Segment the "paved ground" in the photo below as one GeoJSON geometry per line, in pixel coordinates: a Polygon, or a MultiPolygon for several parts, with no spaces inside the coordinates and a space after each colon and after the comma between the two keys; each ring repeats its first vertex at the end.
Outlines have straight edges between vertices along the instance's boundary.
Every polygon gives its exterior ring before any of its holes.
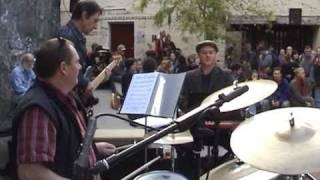
{"type": "MultiPolygon", "coordinates": [[[[95,96],[99,98],[99,103],[95,106],[94,107],[94,116],[95,116],[101,113],[109,113],[119,115],[125,117],[127,116],[123,115],[120,115],[117,110],[112,109],[110,105],[111,99],[111,90],[107,89],[99,89],[94,92],[95,96]]],[[[97,127],[98,129],[102,129],[117,128],[115,129],[122,128],[126,128],[124,129],[130,128],[128,129],[132,128],[128,123],[119,119],[108,117],[102,117],[98,119],[97,123],[97,127]]]]}

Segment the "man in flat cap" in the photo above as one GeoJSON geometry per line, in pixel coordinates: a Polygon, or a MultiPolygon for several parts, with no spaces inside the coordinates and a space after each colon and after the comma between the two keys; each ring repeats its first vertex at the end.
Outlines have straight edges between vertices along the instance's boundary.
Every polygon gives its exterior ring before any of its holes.
{"type": "Polygon", "coordinates": [[[199,42],[196,46],[196,51],[200,60],[200,64],[199,68],[193,70],[188,72],[186,76],[183,88],[182,93],[183,102],[181,107],[184,112],[187,112],[199,106],[204,98],[213,93],[219,90],[232,84],[233,80],[231,74],[222,70],[217,64],[217,59],[218,47],[213,41],[209,40],[199,42]]]}
{"type": "MultiPolygon", "coordinates": [[[[231,74],[222,70],[217,64],[217,59],[218,47],[213,41],[209,40],[205,40],[198,43],[195,48],[197,53],[200,60],[200,64],[199,68],[187,72],[181,94],[180,109],[185,113],[199,106],[204,99],[211,94],[217,91],[230,85],[232,85],[233,81],[231,74]]],[[[193,152],[201,151],[201,147],[197,146],[197,137],[199,137],[198,128],[202,126],[198,124],[191,128],[191,132],[194,138],[193,145],[188,147],[184,146],[177,148],[178,156],[177,167],[177,171],[185,176],[189,179],[197,179],[199,175],[200,170],[198,168],[196,160],[196,156],[193,152]]]]}

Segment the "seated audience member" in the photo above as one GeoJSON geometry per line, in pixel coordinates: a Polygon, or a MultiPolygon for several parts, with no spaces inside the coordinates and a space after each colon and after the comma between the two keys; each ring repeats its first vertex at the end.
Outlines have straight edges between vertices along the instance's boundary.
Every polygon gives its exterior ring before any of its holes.
{"type": "Polygon", "coordinates": [[[197,56],[196,54],[192,54],[188,56],[187,61],[187,71],[195,69],[197,69],[199,65],[197,62],[197,56]]]}
{"type": "Polygon", "coordinates": [[[34,81],[36,76],[32,69],[35,59],[34,61],[34,57],[31,53],[27,53],[22,56],[22,58],[20,64],[14,68],[10,74],[10,84],[12,88],[14,93],[16,96],[20,96],[24,95],[29,88],[30,88],[34,81]]]}
{"type": "Polygon", "coordinates": [[[148,57],[144,59],[142,63],[142,73],[148,73],[156,71],[157,65],[157,63],[155,59],[151,57],[148,57]]]}
{"type": "Polygon", "coordinates": [[[268,98],[263,101],[262,102],[262,111],[267,111],[265,110],[273,109],[281,107],[289,107],[290,103],[289,102],[289,85],[288,81],[284,78],[282,78],[281,69],[282,68],[276,67],[273,70],[272,78],[278,85],[278,87],[276,91],[268,98]]]}
{"type": "Polygon", "coordinates": [[[237,80],[237,81],[241,82],[245,81],[245,78],[243,74],[243,68],[241,64],[235,63],[237,64],[232,64],[230,68],[231,70],[231,74],[233,78],[233,80],[237,80]]]}
{"type": "Polygon", "coordinates": [[[171,73],[170,68],[171,70],[172,65],[171,61],[167,59],[163,59],[157,69],[158,72],[167,73],[171,73]]]}
{"type": "Polygon", "coordinates": [[[294,74],[294,69],[298,68],[299,66],[298,64],[293,62],[291,56],[286,56],[285,60],[284,60],[282,65],[281,68],[282,77],[287,79],[289,83],[294,77],[295,73],[294,74]]]}
{"type": "MultiPolygon", "coordinates": [[[[250,117],[256,114],[257,112],[257,105],[259,108],[260,104],[259,102],[254,104],[249,106],[246,110],[246,116],[249,117],[250,117]]],[[[259,74],[256,70],[252,70],[251,72],[250,79],[248,79],[253,81],[255,80],[259,80],[260,78],[259,79],[259,74]]]]}
{"type": "Polygon", "coordinates": [[[313,107],[314,105],[314,100],[311,96],[312,92],[312,88],[310,83],[307,78],[306,78],[304,69],[303,67],[299,67],[294,70],[295,76],[293,80],[291,81],[290,86],[290,93],[289,97],[291,106],[304,106],[313,107]]]}

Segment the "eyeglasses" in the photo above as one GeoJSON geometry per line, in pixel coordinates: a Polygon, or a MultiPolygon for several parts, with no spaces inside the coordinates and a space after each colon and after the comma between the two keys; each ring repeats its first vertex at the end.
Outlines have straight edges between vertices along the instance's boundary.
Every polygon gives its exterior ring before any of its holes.
{"type": "Polygon", "coordinates": [[[62,37],[57,37],[59,44],[59,45],[58,49],[61,50],[66,44],[66,39],[62,37]]]}
{"type": "Polygon", "coordinates": [[[59,44],[58,48],[59,60],[62,61],[64,61],[62,60],[66,57],[63,57],[64,52],[66,47],[67,41],[65,38],[61,37],[57,37],[58,42],[59,44]]]}

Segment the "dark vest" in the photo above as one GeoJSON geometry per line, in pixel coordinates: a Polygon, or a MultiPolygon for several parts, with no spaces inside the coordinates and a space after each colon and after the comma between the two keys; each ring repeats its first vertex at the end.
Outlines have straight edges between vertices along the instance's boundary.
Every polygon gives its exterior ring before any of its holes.
{"type": "Polygon", "coordinates": [[[72,178],[73,166],[73,162],[77,159],[79,152],[81,143],[83,139],[80,132],[80,129],[77,123],[76,119],[73,114],[68,111],[66,107],[58,100],[55,91],[45,83],[37,81],[33,87],[27,92],[18,106],[16,115],[13,121],[13,129],[12,146],[11,161],[15,166],[15,170],[17,169],[16,164],[17,133],[17,130],[21,121],[21,118],[26,110],[31,107],[37,106],[44,110],[48,115],[55,126],[57,131],[56,140],[56,150],[55,154],[54,163],[50,164],[48,168],[57,174],[64,177],[68,178],[72,178]]]}

